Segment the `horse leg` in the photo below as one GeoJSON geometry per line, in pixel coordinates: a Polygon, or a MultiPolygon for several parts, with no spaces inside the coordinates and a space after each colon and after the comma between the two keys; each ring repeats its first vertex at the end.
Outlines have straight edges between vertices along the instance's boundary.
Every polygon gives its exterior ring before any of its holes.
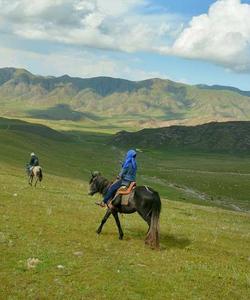
{"type": "Polygon", "coordinates": [[[106,212],[106,213],[104,217],[101,222],[101,223],[96,232],[98,233],[96,234],[100,234],[102,230],[102,228],[110,216],[111,215],[111,211],[109,208],[106,212]]]}
{"type": "Polygon", "coordinates": [[[38,177],[36,177],[35,185],[34,186],[36,187],[38,181],[38,177]]]}
{"type": "Polygon", "coordinates": [[[117,227],[118,227],[119,235],[119,239],[121,240],[123,239],[123,235],[124,235],[122,230],[118,214],[116,211],[113,211],[112,213],[115,219],[117,227]]]}
{"type": "Polygon", "coordinates": [[[145,220],[148,225],[148,228],[145,241],[145,244],[149,246],[154,249],[159,247],[159,244],[158,227],[156,227],[155,221],[152,222],[152,212],[146,214],[139,211],[137,211],[140,216],[145,220]],[[153,225],[151,228],[151,224],[153,225]]]}
{"type": "Polygon", "coordinates": [[[31,174],[30,177],[29,183],[32,187],[33,177],[31,174]]]}
{"type": "Polygon", "coordinates": [[[141,213],[138,209],[137,212],[148,225],[149,226],[148,229],[147,233],[148,233],[150,228],[151,222],[151,214],[141,213]]]}
{"type": "Polygon", "coordinates": [[[147,216],[142,218],[147,222],[148,226],[147,234],[146,235],[145,244],[151,246],[152,242],[150,231],[151,223],[151,215],[147,216]]]}

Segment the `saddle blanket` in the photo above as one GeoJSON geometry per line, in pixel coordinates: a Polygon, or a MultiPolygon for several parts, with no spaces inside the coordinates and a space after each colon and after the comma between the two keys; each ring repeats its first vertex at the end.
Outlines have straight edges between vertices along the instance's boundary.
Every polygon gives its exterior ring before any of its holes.
{"type": "Polygon", "coordinates": [[[134,191],[133,191],[128,194],[120,195],[121,199],[121,205],[127,206],[129,204],[129,200],[132,198],[133,198],[134,195],[134,191]]]}
{"type": "Polygon", "coordinates": [[[112,199],[112,204],[116,206],[120,204],[121,205],[127,206],[129,204],[129,200],[134,196],[134,190],[136,186],[136,182],[131,182],[129,186],[128,187],[124,186],[120,187],[117,192],[113,200],[112,199]]]}

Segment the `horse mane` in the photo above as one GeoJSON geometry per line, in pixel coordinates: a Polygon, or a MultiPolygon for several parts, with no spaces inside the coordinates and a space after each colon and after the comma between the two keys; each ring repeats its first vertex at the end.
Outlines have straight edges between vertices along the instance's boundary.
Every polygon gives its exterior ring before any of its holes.
{"type": "Polygon", "coordinates": [[[104,195],[107,191],[111,183],[110,181],[102,176],[98,175],[96,178],[97,185],[98,189],[99,192],[104,195]]]}

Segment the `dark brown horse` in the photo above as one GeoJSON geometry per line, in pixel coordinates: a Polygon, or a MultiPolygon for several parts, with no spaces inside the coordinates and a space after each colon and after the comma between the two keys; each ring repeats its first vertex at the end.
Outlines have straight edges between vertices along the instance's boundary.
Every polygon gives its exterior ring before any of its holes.
{"type": "MultiPolygon", "coordinates": [[[[120,222],[119,218],[118,213],[130,214],[137,211],[140,216],[146,221],[149,227],[145,241],[146,244],[153,248],[159,248],[159,220],[161,208],[161,201],[158,193],[151,188],[146,186],[137,186],[134,190],[134,194],[129,200],[128,205],[124,205],[118,200],[119,204],[107,209],[104,218],[103,218],[99,227],[96,233],[100,234],[103,226],[106,222],[110,216],[112,214],[115,219],[118,228],[119,234],[119,239],[123,239],[123,233],[120,222]]],[[[99,193],[105,195],[111,183],[98,172],[93,173],[89,183],[89,195],[94,195],[95,193],[99,193]]]]}

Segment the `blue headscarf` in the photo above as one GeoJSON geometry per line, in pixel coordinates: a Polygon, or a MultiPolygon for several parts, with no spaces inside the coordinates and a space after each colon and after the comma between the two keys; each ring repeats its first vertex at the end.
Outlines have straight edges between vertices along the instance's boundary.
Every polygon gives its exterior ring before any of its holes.
{"type": "Polygon", "coordinates": [[[136,151],[134,150],[129,150],[127,153],[127,154],[122,166],[124,168],[128,167],[129,163],[133,163],[132,164],[133,169],[137,169],[136,158],[135,160],[136,156],[136,151]]]}

